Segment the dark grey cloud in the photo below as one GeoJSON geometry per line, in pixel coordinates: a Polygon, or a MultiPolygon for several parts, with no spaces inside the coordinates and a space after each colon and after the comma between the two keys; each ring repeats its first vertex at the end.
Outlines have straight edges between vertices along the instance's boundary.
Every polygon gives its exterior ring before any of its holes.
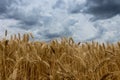
{"type": "MultiPolygon", "coordinates": [[[[83,4],[85,0],[0,0],[0,24],[4,25],[3,28],[5,25],[5,29],[8,28],[12,32],[16,33],[20,31],[21,32],[32,32],[35,37],[35,39],[48,41],[54,38],[67,37],[72,36],[77,41],[82,41],[97,40],[95,39],[101,40],[103,39],[108,40],[110,39],[111,41],[118,40],[118,38],[117,38],[120,34],[116,35],[119,32],[120,28],[117,28],[118,24],[119,26],[119,21],[120,17],[115,17],[117,18],[113,19],[111,17],[112,17],[120,13],[119,6],[120,8],[120,1],[118,0],[86,0],[86,2],[87,3],[83,4]],[[106,19],[110,18],[112,23],[114,20],[114,23],[111,24],[110,25],[109,21],[104,23],[101,23],[98,28],[95,26],[99,26],[98,25],[94,25],[95,22],[99,23],[99,21],[103,21],[104,22],[104,20],[100,20],[93,22],[92,22],[88,19],[92,16],[87,16],[83,15],[86,13],[87,14],[91,14],[95,17],[90,20],[102,19],[106,19]],[[114,24],[115,32],[113,32],[113,29],[110,29],[114,26],[112,25],[114,24]],[[110,38],[109,38],[112,34],[114,36],[110,38]],[[111,25],[112,27],[108,27],[111,25]],[[107,25],[108,28],[106,28],[107,25]],[[2,20],[1,18],[2,15],[2,20]],[[102,26],[103,26],[105,27],[101,27],[102,26]],[[111,33],[110,35],[108,34],[111,33]]],[[[3,32],[2,28],[0,26],[0,31],[3,32]]]]}
{"type": "Polygon", "coordinates": [[[67,10],[69,11],[67,12],[71,14],[80,13],[82,9],[84,4],[80,2],[76,1],[78,0],[73,0],[73,2],[70,2],[67,10]]]}
{"type": "Polygon", "coordinates": [[[41,32],[40,31],[36,34],[41,35],[42,35],[42,37],[48,41],[55,38],[67,37],[71,37],[69,36],[73,34],[72,33],[69,29],[70,28],[64,28],[63,30],[59,32],[55,32],[51,31],[48,29],[45,30],[41,32]]]}
{"type": "Polygon", "coordinates": [[[18,4],[18,2],[21,2],[23,0],[0,0],[0,14],[5,14],[9,12],[9,9],[13,3],[18,4]]]}
{"type": "Polygon", "coordinates": [[[75,4],[75,5],[68,8],[68,12],[74,14],[75,13],[79,13],[82,8],[83,7],[79,4],[75,4]]]}
{"type": "Polygon", "coordinates": [[[3,14],[4,19],[12,19],[20,21],[19,22],[19,26],[18,24],[19,28],[28,29],[33,28],[29,26],[32,26],[40,23],[38,22],[40,17],[39,14],[39,12],[40,14],[39,9],[34,9],[34,8],[30,10],[32,11],[27,12],[24,6],[25,5],[26,6],[23,1],[24,0],[16,0],[18,1],[14,0],[0,0],[0,14],[3,14]]]}
{"type": "Polygon", "coordinates": [[[64,0],[57,0],[55,4],[54,4],[52,8],[54,9],[58,8],[62,8],[61,9],[65,8],[65,4],[64,0]]]}
{"type": "Polygon", "coordinates": [[[0,0],[0,13],[4,13],[5,12],[7,8],[5,3],[7,2],[4,0],[0,0]]]}
{"type": "Polygon", "coordinates": [[[52,8],[55,9],[67,10],[67,12],[71,14],[78,13],[80,12],[83,7],[83,0],[67,0],[69,1],[65,0],[57,0],[53,6],[52,8]]]}
{"type": "Polygon", "coordinates": [[[48,39],[58,38],[62,36],[61,35],[57,33],[58,34],[55,33],[51,33],[53,34],[45,34],[44,36],[48,39]]]}
{"type": "Polygon", "coordinates": [[[68,11],[69,13],[74,14],[81,13],[81,12],[93,15],[95,17],[91,18],[91,20],[106,19],[113,17],[120,14],[120,0],[86,0],[86,2],[82,4],[78,3],[80,2],[75,2],[71,5],[69,6],[68,11]]]}
{"type": "Polygon", "coordinates": [[[11,4],[12,1],[13,3],[13,0],[9,1],[11,0],[0,0],[0,14],[6,13],[6,12],[8,8],[11,4]]]}
{"type": "Polygon", "coordinates": [[[100,19],[107,19],[115,16],[119,14],[120,14],[120,0],[87,0],[86,5],[85,3],[85,7],[83,11],[85,13],[86,13],[94,15],[94,16],[93,20],[100,19]]]}

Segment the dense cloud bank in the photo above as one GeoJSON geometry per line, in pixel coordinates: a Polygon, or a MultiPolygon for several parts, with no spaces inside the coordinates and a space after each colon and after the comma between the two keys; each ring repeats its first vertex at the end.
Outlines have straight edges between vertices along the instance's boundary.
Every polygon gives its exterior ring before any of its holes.
{"type": "Polygon", "coordinates": [[[0,0],[0,31],[1,35],[0,36],[2,36],[4,30],[7,28],[10,34],[21,32],[21,33],[28,32],[32,32],[35,36],[36,39],[41,40],[48,41],[54,38],[66,37],[70,37],[72,36],[75,40],[76,41],[88,41],[92,40],[103,41],[107,41],[114,42],[120,39],[118,37],[120,34],[118,33],[120,29],[118,25],[120,24],[119,10],[120,2],[119,0],[0,0]]]}
{"type": "Polygon", "coordinates": [[[115,16],[119,14],[120,14],[120,0],[87,0],[87,1],[85,5],[86,6],[83,12],[88,13],[94,15],[94,19],[107,19],[115,16]]]}

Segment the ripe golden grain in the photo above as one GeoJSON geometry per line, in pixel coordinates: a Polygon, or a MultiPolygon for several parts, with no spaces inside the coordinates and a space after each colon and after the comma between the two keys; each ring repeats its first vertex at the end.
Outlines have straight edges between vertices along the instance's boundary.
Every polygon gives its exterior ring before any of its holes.
{"type": "Polygon", "coordinates": [[[100,44],[97,42],[92,41],[90,44],[89,42],[83,43],[82,42],[76,43],[74,42],[73,38],[62,38],[60,42],[56,40],[54,40],[49,43],[37,41],[29,41],[30,37],[34,38],[35,37],[31,34],[33,33],[28,34],[24,34],[22,38],[19,32],[18,34],[18,38],[16,35],[12,36],[11,37],[11,38],[7,40],[6,38],[8,34],[6,29],[5,33],[5,37],[4,39],[0,41],[0,80],[109,80],[120,80],[119,73],[120,75],[120,42],[117,42],[117,44],[113,44],[109,43],[105,44],[105,43],[100,44]]]}
{"type": "Polygon", "coordinates": [[[19,32],[18,35],[18,39],[21,40],[21,36],[19,32]]]}

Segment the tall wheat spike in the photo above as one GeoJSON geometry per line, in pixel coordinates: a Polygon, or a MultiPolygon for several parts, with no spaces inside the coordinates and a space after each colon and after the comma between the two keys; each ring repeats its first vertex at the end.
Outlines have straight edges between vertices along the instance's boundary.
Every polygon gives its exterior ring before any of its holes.
{"type": "Polygon", "coordinates": [[[76,43],[73,39],[72,37],[67,39],[65,37],[60,40],[62,41],[54,40],[53,40],[47,43],[48,42],[35,41],[31,41],[30,38],[34,38],[35,37],[31,33],[22,35],[19,32],[18,35],[12,35],[10,39],[7,38],[8,34],[7,29],[5,32],[5,39],[1,40],[0,43],[0,80],[120,80],[120,42],[117,42],[117,44],[107,43],[98,44],[100,43],[98,42],[93,41],[84,43],[80,42],[76,43]]]}

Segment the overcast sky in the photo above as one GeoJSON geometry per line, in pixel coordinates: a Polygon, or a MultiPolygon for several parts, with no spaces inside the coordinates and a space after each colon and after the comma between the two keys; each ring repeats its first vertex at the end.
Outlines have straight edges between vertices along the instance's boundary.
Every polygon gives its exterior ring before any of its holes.
{"type": "Polygon", "coordinates": [[[51,39],[63,37],[73,37],[75,41],[89,41],[93,40],[103,42],[107,42],[107,41],[111,42],[115,42],[120,40],[120,15],[119,17],[120,11],[120,0],[0,0],[0,36],[2,36],[3,35],[5,30],[7,29],[9,33],[10,34],[21,33],[32,32],[35,37],[35,39],[43,41],[50,41],[51,39]]]}

